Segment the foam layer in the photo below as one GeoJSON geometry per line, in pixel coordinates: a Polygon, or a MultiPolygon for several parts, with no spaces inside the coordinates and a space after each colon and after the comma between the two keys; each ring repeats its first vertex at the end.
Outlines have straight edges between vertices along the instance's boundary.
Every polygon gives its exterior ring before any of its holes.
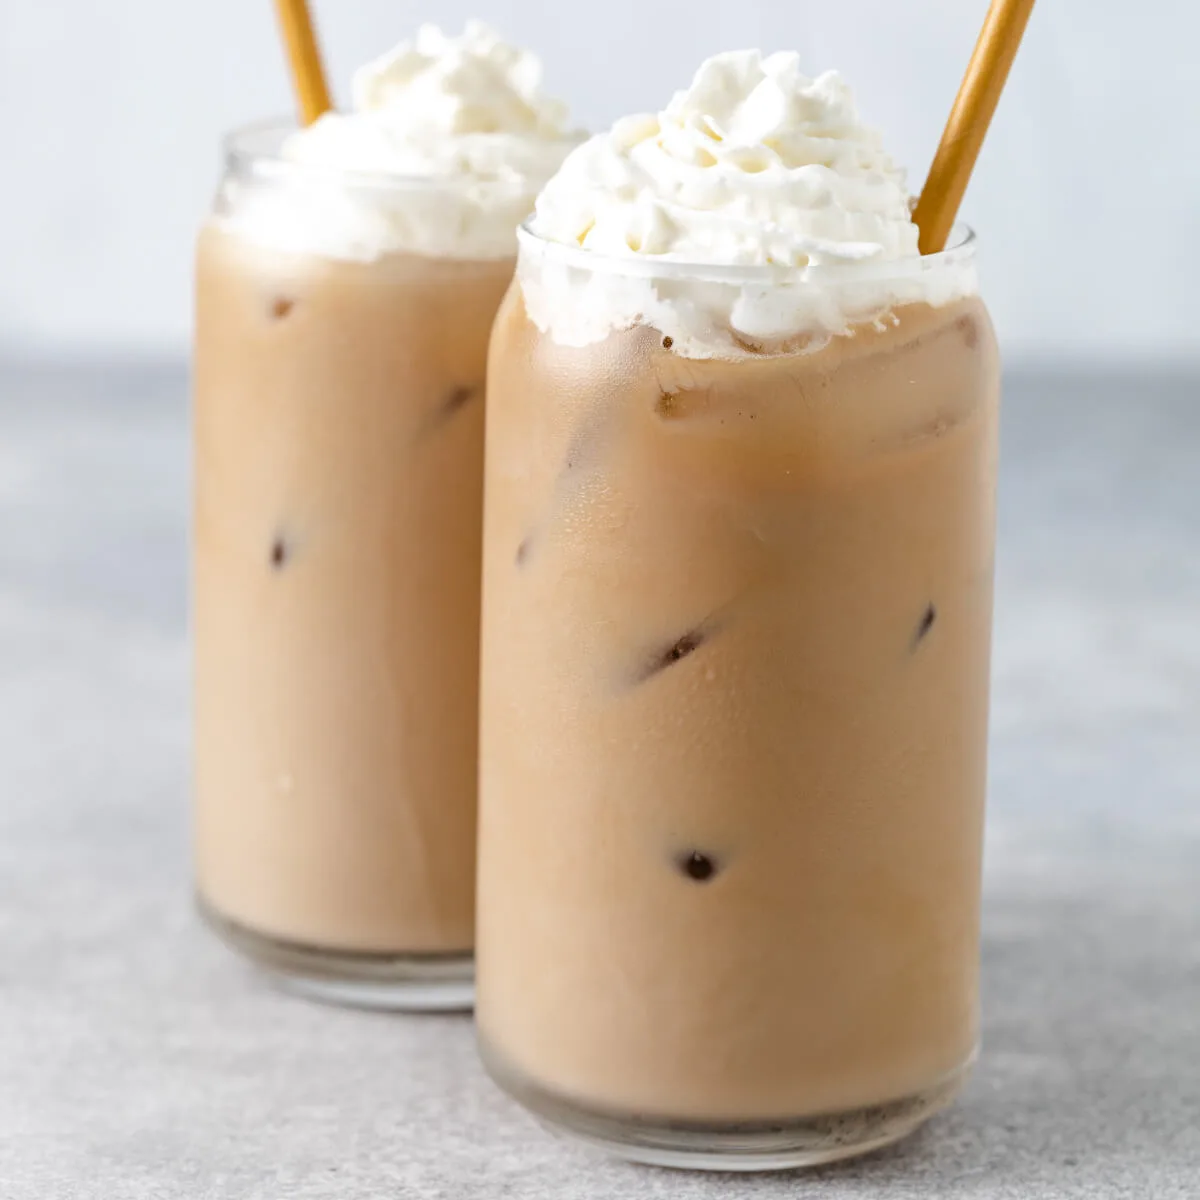
{"type": "Polygon", "coordinates": [[[578,139],[568,131],[566,106],[541,91],[542,66],[534,55],[505,43],[488,27],[471,21],[461,36],[451,38],[431,24],[354,75],[352,112],[327,114],[285,140],[279,156],[297,170],[275,172],[270,186],[230,180],[222,198],[222,222],[247,238],[281,249],[365,261],[393,251],[470,258],[507,257],[515,252],[515,227],[528,215],[538,190],[578,139]]]}
{"type": "Polygon", "coordinates": [[[689,87],[677,93],[661,113],[627,117],[573,151],[539,197],[530,230],[533,239],[617,263],[585,280],[587,257],[531,251],[522,277],[531,318],[564,344],[585,345],[639,321],[653,323],[674,339],[680,351],[697,357],[734,351],[742,344],[834,335],[863,320],[882,321],[893,306],[911,302],[945,303],[975,291],[974,268],[922,267],[903,172],[883,149],[881,135],[861,122],[850,90],[834,71],[812,79],[801,73],[797,54],[744,51],[721,54],[702,64],[689,87]],[[668,277],[682,263],[745,269],[748,280],[682,284],[668,277]]]}

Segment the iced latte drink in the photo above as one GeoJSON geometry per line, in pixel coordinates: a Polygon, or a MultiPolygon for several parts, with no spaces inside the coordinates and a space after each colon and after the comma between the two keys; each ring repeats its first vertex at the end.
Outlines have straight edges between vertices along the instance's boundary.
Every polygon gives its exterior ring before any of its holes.
{"type": "Polygon", "coordinates": [[[199,894],[204,913],[231,944],[314,995],[371,1005],[437,1007],[467,1003],[471,995],[474,908],[480,539],[486,343],[493,318],[512,274],[516,226],[565,152],[561,107],[540,95],[536,62],[473,25],[453,40],[430,28],[358,74],[353,114],[326,117],[300,133],[260,126],[231,137],[214,215],[201,233],[198,252],[195,369],[195,837],[199,894]]]}
{"type": "Polygon", "coordinates": [[[522,238],[516,281],[498,316],[489,362],[483,622],[478,1015],[482,1052],[495,1079],[549,1123],[646,1162],[747,1169],[815,1163],[860,1152],[901,1137],[954,1097],[976,1052],[978,927],[991,612],[998,365],[991,325],[976,290],[973,242],[963,233],[945,254],[919,258],[902,180],[835,75],[805,79],[792,55],[728,54],[709,62],[660,116],[628,119],[575,152],[547,188],[522,238]]]}

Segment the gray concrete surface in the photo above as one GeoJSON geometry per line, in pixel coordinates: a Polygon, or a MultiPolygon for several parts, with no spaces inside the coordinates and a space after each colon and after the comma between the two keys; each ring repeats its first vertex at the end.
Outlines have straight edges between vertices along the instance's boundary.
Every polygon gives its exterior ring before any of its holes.
{"type": "Polygon", "coordinates": [[[628,1167],[551,1139],[487,1083],[476,1062],[467,1020],[399,1018],[318,1008],[274,992],[200,930],[190,911],[186,824],[188,769],[185,615],[186,387],[180,368],[7,368],[0,380],[0,1200],[273,1200],[536,1197],[628,1200],[741,1196],[1182,1200],[1200,1195],[1200,379],[1022,377],[1010,380],[1005,425],[992,777],[985,921],[985,1050],[964,1101],[906,1144],[862,1161],[809,1174],[758,1178],[706,1177],[628,1167]]]}

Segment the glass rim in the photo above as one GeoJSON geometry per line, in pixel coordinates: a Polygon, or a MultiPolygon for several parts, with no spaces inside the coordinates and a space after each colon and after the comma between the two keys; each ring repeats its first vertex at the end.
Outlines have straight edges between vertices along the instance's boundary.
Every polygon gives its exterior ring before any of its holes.
{"type": "Polygon", "coordinates": [[[962,221],[954,223],[946,248],[937,253],[886,259],[872,258],[855,262],[811,264],[801,266],[778,264],[726,264],[651,255],[619,256],[554,241],[535,231],[536,213],[520,224],[517,231],[519,253],[529,251],[555,264],[592,273],[649,279],[686,279],[717,283],[776,286],[791,283],[850,283],[903,278],[930,271],[973,263],[978,239],[974,229],[962,221]]]}
{"type": "MultiPolygon", "coordinates": [[[[291,160],[281,154],[282,140],[302,127],[293,117],[268,117],[239,125],[225,132],[219,141],[225,170],[269,181],[306,180],[336,181],[340,185],[356,189],[400,192],[409,191],[436,191],[468,186],[505,185],[507,180],[482,178],[469,174],[442,174],[422,175],[380,171],[369,171],[291,160]]],[[[560,144],[572,148],[579,143],[577,138],[563,138],[560,144]]]]}

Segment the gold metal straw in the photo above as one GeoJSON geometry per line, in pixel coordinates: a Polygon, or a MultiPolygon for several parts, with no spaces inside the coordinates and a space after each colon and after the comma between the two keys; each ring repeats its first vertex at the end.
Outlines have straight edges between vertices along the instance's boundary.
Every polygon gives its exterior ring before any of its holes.
{"type": "Polygon", "coordinates": [[[308,125],[332,107],[314,29],[306,0],[275,0],[276,11],[282,34],[302,123],[308,125]]]}
{"type": "Polygon", "coordinates": [[[937,253],[944,248],[1029,18],[1035,0],[992,0],[992,2],[912,218],[920,230],[919,246],[922,254],[937,253]]]}

